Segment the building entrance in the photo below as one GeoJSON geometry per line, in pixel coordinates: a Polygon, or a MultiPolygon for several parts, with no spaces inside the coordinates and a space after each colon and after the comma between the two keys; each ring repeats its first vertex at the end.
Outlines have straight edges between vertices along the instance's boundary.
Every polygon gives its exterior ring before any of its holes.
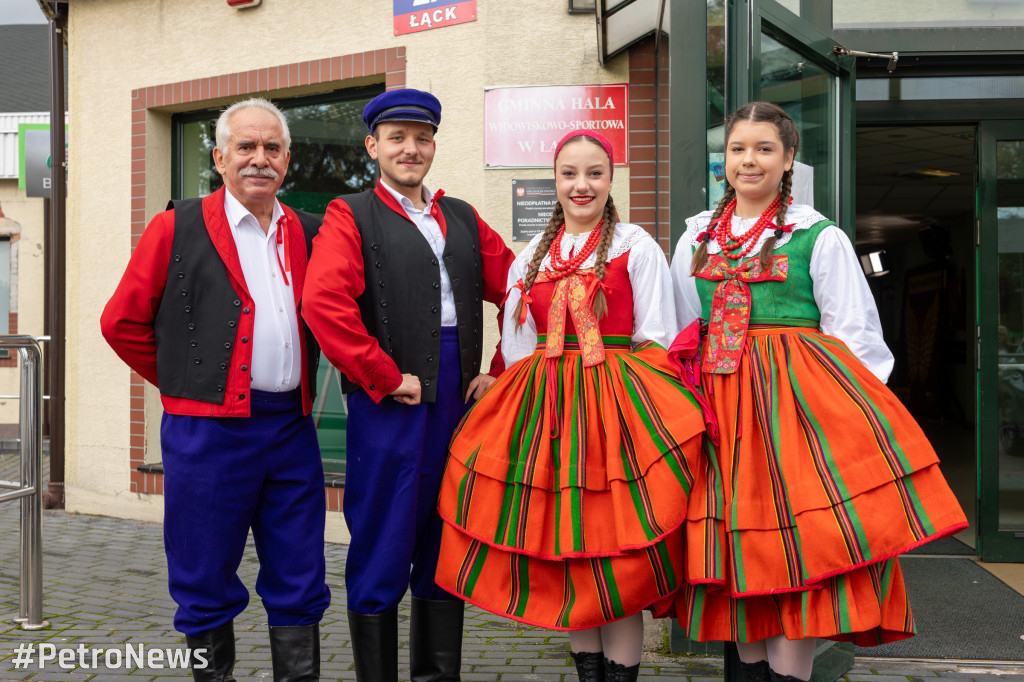
{"type": "MultiPolygon", "coordinates": [[[[901,125],[896,126],[859,126],[856,137],[856,244],[878,306],[886,342],[893,352],[897,363],[888,384],[922,426],[937,451],[943,471],[972,526],[957,538],[976,547],[978,470],[977,457],[976,252],[975,170],[977,166],[976,125],[933,126],[901,125]]],[[[1024,427],[1024,371],[1020,377],[1021,419],[1024,427]]],[[[1024,328],[1014,337],[1024,340],[1024,328]]]]}

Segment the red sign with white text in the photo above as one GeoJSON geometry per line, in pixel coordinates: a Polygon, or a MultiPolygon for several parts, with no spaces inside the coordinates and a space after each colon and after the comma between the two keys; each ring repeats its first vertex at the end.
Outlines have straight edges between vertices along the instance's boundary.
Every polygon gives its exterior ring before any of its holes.
{"type": "Polygon", "coordinates": [[[485,131],[484,159],[485,167],[548,167],[553,165],[553,151],[559,140],[573,129],[588,128],[600,133],[611,141],[615,155],[615,166],[628,166],[628,84],[612,84],[607,85],[551,86],[490,88],[486,90],[484,103],[485,131]]]}
{"type": "Polygon", "coordinates": [[[468,22],[476,21],[476,0],[393,0],[394,34],[399,35],[468,22]]]}

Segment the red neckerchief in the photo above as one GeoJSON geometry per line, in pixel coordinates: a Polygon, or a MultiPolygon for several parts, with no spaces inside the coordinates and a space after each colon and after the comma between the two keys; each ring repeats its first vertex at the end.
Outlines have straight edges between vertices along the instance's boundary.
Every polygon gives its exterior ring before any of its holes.
{"type": "Polygon", "coordinates": [[[772,255],[768,268],[762,268],[759,256],[750,257],[735,267],[721,254],[710,254],[704,266],[693,276],[709,281],[718,281],[713,297],[711,314],[708,323],[708,338],[702,360],[702,370],[707,373],[727,374],[737,371],[750,319],[752,298],[748,282],[785,281],[788,275],[788,257],[784,255],[772,255]]]}
{"type": "Polygon", "coordinates": [[[291,271],[289,242],[287,238],[287,228],[289,220],[286,214],[282,214],[277,222],[276,239],[276,245],[279,246],[283,245],[284,257],[283,264],[277,247],[275,245],[275,253],[283,279],[285,286],[289,285],[288,273],[291,271]]]}

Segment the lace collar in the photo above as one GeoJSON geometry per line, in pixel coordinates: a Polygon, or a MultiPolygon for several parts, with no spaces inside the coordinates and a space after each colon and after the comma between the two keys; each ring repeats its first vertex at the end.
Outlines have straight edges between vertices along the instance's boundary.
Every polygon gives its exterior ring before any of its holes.
{"type": "MultiPolygon", "coordinates": [[[[798,230],[807,229],[827,218],[810,206],[794,203],[787,209],[786,224],[793,224],[793,233],[798,230]]],[[[695,251],[699,245],[698,235],[706,229],[714,212],[709,210],[688,218],[686,224],[685,243],[689,243],[695,251]]],[[[757,218],[741,219],[734,217],[733,232],[737,233],[747,229],[754,224],[757,218]]],[[[756,252],[764,242],[775,233],[771,230],[765,230],[754,245],[753,251],[756,252]]],[[[721,248],[715,239],[708,242],[708,253],[712,254],[721,253],[721,248]]],[[[792,233],[786,233],[776,242],[775,249],[780,248],[790,240],[792,233]]]]}
{"type": "MultiPolygon", "coordinates": [[[[640,240],[647,235],[646,231],[637,224],[617,223],[613,235],[606,262],[625,254],[640,240]]],[[[587,232],[577,235],[565,234],[562,238],[562,258],[568,258],[570,252],[581,248],[591,232],[587,232]]],[[[531,261],[543,234],[539,234],[533,237],[520,256],[527,263],[531,261]]],[[[581,265],[581,269],[593,268],[596,262],[596,253],[588,257],[581,265]]],[[[550,267],[550,254],[546,254],[540,266],[542,270],[550,267]]]]}

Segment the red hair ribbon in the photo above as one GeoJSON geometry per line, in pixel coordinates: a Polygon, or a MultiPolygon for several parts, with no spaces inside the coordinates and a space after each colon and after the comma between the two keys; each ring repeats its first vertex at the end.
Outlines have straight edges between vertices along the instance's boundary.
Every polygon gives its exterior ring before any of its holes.
{"type": "Polygon", "coordinates": [[[519,289],[521,292],[522,305],[519,319],[519,326],[525,325],[528,308],[533,302],[531,295],[526,291],[524,281],[521,277],[518,281],[506,294],[499,305],[500,307],[504,306],[513,289],[519,289]]]}
{"type": "Polygon", "coordinates": [[[556,146],[553,161],[557,158],[561,149],[570,139],[580,136],[586,136],[595,139],[602,146],[609,158],[609,163],[611,171],[609,175],[613,175],[614,165],[614,156],[612,144],[609,139],[597,132],[589,129],[576,129],[571,131],[560,140],[556,146]]]}
{"type": "Polygon", "coordinates": [[[786,233],[791,233],[795,227],[795,223],[791,223],[786,225],[780,226],[774,230],[776,238],[780,238],[786,233]]]}
{"type": "Polygon", "coordinates": [[[721,217],[709,222],[706,230],[698,233],[697,237],[698,241],[708,242],[715,237],[718,225],[722,222],[722,217],[721,217]]]}
{"type": "Polygon", "coordinates": [[[611,292],[611,288],[607,286],[604,282],[596,277],[596,275],[592,275],[592,281],[587,287],[585,296],[587,301],[592,301],[598,288],[605,292],[606,296],[611,292]]]}

